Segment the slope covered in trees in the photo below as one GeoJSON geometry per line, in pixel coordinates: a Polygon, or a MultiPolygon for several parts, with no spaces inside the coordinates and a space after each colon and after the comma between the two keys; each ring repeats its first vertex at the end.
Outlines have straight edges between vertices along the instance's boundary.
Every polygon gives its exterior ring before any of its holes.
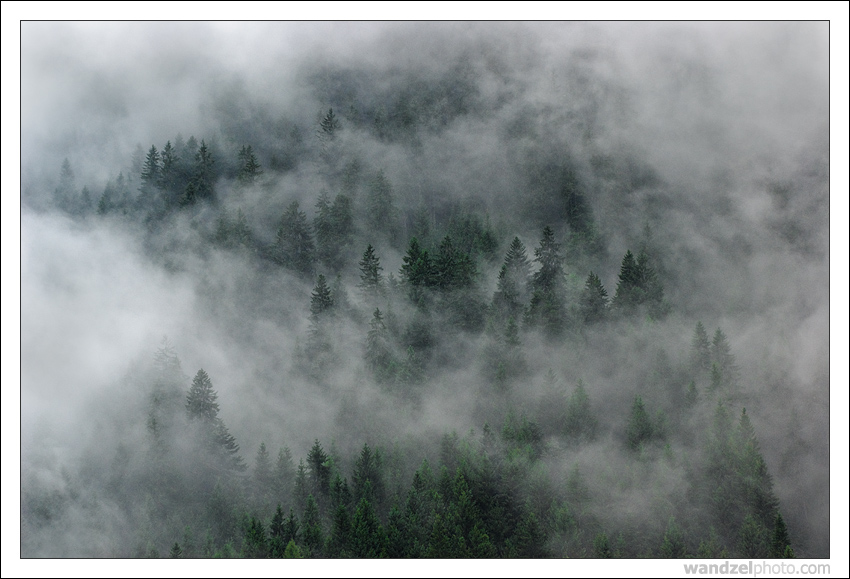
{"type": "MultiPolygon", "coordinates": [[[[82,390],[67,417],[42,428],[26,424],[27,439],[70,440],[61,462],[41,443],[24,449],[21,549],[25,556],[320,558],[774,557],[827,555],[823,493],[828,467],[821,422],[800,420],[795,406],[821,416],[827,378],[821,366],[821,292],[811,286],[826,254],[825,242],[808,228],[825,223],[825,170],[815,161],[823,136],[814,132],[811,156],[799,155],[782,178],[740,173],[730,160],[665,159],[667,145],[634,136],[643,121],[625,119],[623,110],[649,111],[643,84],[612,78],[608,66],[636,66],[620,56],[569,45],[553,50],[538,33],[518,27],[514,43],[473,26],[472,40],[456,40],[451,26],[433,28],[445,44],[442,58],[399,67],[383,60],[301,56],[291,101],[276,100],[247,80],[209,88],[203,122],[167,128],[140,113],[136,133],[115,136],[129,152],[140,134],[151,138],[116,161],[73,147],[22,187],[27,276],[25,371],[82,390]],[[40,366],[34,345],[63,343],[60,328],[75,328],[87,345],[94,339],[111,363],[96,369],[77,348],[40,366]],[[80,272],[101,272],[84,283],[57,256],[75,254],[80,272]],[[787,354],[804,337],[813,340],[803,364],[787,354]],[[768,216],[752,213],[764,197],[774,204],[768,216]],[[100,320],[101,309],[117,322],[83,324],[80,319],[100,320]],[[756,191],[739,202],[722,191],[756,191]],[[69,366],[67,378],[42,368],[69,366]],[[174,342],[151,346],[166,332],[174,342]],[[90,375],[100,390],[82,389],[90,375]],[[86,541],[70,539],[80,524],[86,541]]],[[[726,96],[726,77],[703,73],[665,81],[690,98],[703,82],[726,96]]],[[[715,138],[732,140],[732,128],[722,122],[715,138]]],[[[381,41],[400,42],[399,32],[389,27],[381,41]]],[[[676,129],[659,121],[658,134],[677,136],[676,129]]]]}

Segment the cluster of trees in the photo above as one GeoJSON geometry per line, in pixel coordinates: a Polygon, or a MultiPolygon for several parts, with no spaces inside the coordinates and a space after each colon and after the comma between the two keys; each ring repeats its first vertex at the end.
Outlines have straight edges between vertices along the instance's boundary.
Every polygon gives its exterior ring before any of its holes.
{"type": "Polygon", "coordinates": [[[110,491],[129,513],[146,512],[135,555],[279,557],[732,557],[790,557],[794,552],[749,415],[744,409],[735,423],[739,370],[725,334],[718,327],[711,340],[702,322],[696,324],[687,362],[675,366],[661,351],[653,375],[625,394],[627,408],[602,410],[594,388],[577,379],[568,391],[550,370],[537,397],[522,388],[542,374],[527,357],[523,345],[535,341],[552,348],[581,348],[585,338],[664,319],[673,307],[666,300],[658,255],[645,243],[623,255],[612,298],[598,273],[607,267],[608,252],[592,212],[586,186],[575,167],[565,161],[535,174],[534,191],[548,197],[538,243],[530,251],[517,235],[511,239],[485,215],[457,204],[438,218],[428,207],[399,209],[393,183],[382,169],[368,169],[341,149],[343,126],[367,127],[383,141],[412,139],[417,127],[440,130],[415,112],[442,94],[447,115],[466,109],[467,97],[446,84],[420,97],[407,93],[383,109],[330,108],[315,126],[326,185],[337,194],[318,193],[311,218],[294,199],[286,205],[273,231],[247,219],[259,211],[223,203],[224,180],[245,193],[270,181],[251,145],[227,156],[214,142],[178,139],[139,157],[138,168],[109,182],[96,205],[86,187],[78,195],[71,163],[64,161],[53,202],[70,213],[143,215],[151,225],[176,212],[210,208],[205,240],[247,262],[311,284],[308,334],[292,357],[305,382],[331,388],[333,368],[359,371],[383,393],[412,412],[429,386],[444,377],[453,364],[481,372],[482,434],[444,436],[437,460],[426,446],[397,451],[381,439],[348,458],[316,441],[299,462],[285,444],[274,457],[262,442],[250,469],[224,422],[210,377],[200,369],[189,384],[172,349],[158,351],[147,413],[148,453],[138,465],[120,467],[110,491]],[[565,477],[556,469],[589,445],[605,446],[624,462],[658,470],[677,467],[685,471],[687,500],[707,515],[698,521],[653,512],[641,527],[603,516],[606,480],[589,482],[577,463],[565,477]],[[403,255],[399,271],[385,272],[379,255],[385,251],[403,255]],[[485,295],[486,273],[493,270],[507,243],[492,295],[485,295]],[[692,430],[715,403],[714,420],[706,432],[692,430]],[[694,450],[692,462],[677,462],[677,456],[694,450]],[[346,283],[356,284],[357,299],[349,299],[346,283]],[[133,497],[125,488],[143,489],[133,497]],[[357,344],[343,343],[355,334],[357,344]]]}
{"type": "MultiPolygon", "coordinates": [[[[317,440],[297,464],[288,446],[281,446],[274,460],[266,444],[261,442],[250,470],[220,415],[218,397],[208,373],[199,369],[182,397],[178,393],[185,378],[174,350],[167,346],[157,352],[148,419],[149,459],[139,472],[152,517],[168,517],[169,523],[158,532],[147,532],[136,556],[332,558],[342,557],[439,558],[478,557],[794,557],[794,551],[752,423],[745,408],[734,423],[730,405],[722,395],[699,404],[717,403],[700,459],[687,466],[689,500],[700,505],[709,516],[698,523],[683,525],[672,516],[657,536],[647,536],[639,529],[616,529],[591,506],[605,495],[593,490],[576,464],[563,483],[547,474],[561,441],[570,449],[593,443],[600,437],[600,419],[582,380],[567,395],[550,369],[541,396],[533,414],[508,409],[499,430],[485,423],[480,435],[444,434],[437,459],[419,454],[419,467],[409,452],[364,444],[355,457],[341,457],[333,445],[329,451],[317,440]]],[[[623,416],[622,449],[642,462],[673,461],[663,414],[652,416],[639,395],[627,416],[623,416]],[[664,445],[664,452],[655,456],[650,449],[664,445]]],[[[370,329],[366,354],[380,352],[380,313],[376,310],[370,329]]],[[[321,317],[328,297],[314,294],[314,316],[321,317]]],[[[703,344],[695,339],[688,363],[698,358],[703,344]]],[[[717,346],[732,357],[721,331],[717,346]]],[[[699,323],[695,335],[704,331],[699,323]]]]}

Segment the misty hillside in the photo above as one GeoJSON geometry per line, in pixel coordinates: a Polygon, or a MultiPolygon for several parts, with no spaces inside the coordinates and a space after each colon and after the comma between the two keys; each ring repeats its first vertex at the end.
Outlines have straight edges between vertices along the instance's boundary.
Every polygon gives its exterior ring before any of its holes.
{"type": "Polygon", "coordinates": [[[829,556],[829,301],[828,24],[313,23],[22,23],[21,243],[22,557],[487,557],[753,558],[829,556]]]}

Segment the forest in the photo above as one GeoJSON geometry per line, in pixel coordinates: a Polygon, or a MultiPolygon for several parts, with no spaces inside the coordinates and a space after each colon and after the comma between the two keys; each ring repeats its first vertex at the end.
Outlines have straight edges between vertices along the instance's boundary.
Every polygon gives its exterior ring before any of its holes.
{"type": "Polygon", "coordinates": [[[22,28],[22,95],[40,95],[22,108],[21,231],[21,557],[132,558],[759,558],[830,557],[828,312],[829,232],[828,27],[823,23],[582,24],[560,23],[399,23],[368,27],[361,23],[241,23],[238,34],[197,23],[127,23],[124,37],[105,36],[136,58],[113,60],[92,42],[110,23],[30,23],[22,28]],[[54,65],[51,58],[73,40],[76,47],[54,65]]]}

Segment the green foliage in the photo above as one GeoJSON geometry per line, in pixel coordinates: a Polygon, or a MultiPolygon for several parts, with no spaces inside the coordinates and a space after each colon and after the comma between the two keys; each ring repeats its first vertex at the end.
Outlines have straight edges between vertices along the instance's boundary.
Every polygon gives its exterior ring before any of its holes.
{"type": "Polygon", "coordinates": [[[492,301],[494,312],[503,319],[511,317],[519,319],[528,301],[531,265],[528,260],[525,245],[515,236],[506,254],[498,276],[497,288],[492,301]]]}
{"type": "Polygon", "coordinates": [[[360,500],[354,515],[352,525],[351,552],[355,557],[366,558],[372,558],[383,557],[386,544],[386,534],[375,512],[371,501],[365,497],[360,500]]]}
{"type": "Polygon", "coordinates": [[[329,496],[330,490],[330,481],[331,469],[330,458],[323,448],[318,439],[316,439],[307,456],[307,463],[309,471],[309,481],[311,493],[318,497],[320,496],[325,497],[329,496]]]}
{"type": "Polygon", "coordinates": [[[787,527],[781,514],[777,512],[774,526],[774,530],[770,546],[770,550],[768,556],[771,558],[794,558],[793,551],[790,545],[790,539],[787,527]]]}
{"type": "Polygon", "coordinates": [[[607,319],[609,305],[607,292],[603,286],[599,277],[591,271],[588,277],[580,297],[580,304],[579,306],[582,320],[587,324],[593,324],[601,322],[607,319]]]}
{"type": "Polygon", "coordinates": [[[652,440],[655,430],[654,426],[646,410],[643,402],[641,396],[636,396],[632,408],[626,432],[627,446],[634,451],[638,451],[645,444],[652,440]]]}
{"type": "Polygon", "coordinates": [[[238,169],[237,178],[240,184],[248,186],[254,184],[263,172],[261,167],[251,146],[248,145],[241,148],[238,155],[238,169]]]}
{"type": "Polygon", "coordinates": [[[303,541],[304,545],[308,548],[311,556],[319,556],[324,545],[324,534],[318,505],[312,494],[308,495],[301,528],[303,541]]]}
{"type": "Polygon", "coordinates": [[[312,274],[315,258],[315,248],[311,234],[311,229],[305,213],[300,211],[298,201],[293,201],[282,216],[275,243],[272,253],[274,260],[278,263],[303,275],[308,275],[312,274]]]}
{"type": "Polygon", "coordinates": [[[583,381],[579,380],[574,391],[569,398],[564,419],[563,431],[566,436],[574,440],[581,441],[589,441],[595,438],[598,426],[598,422],[591,409],[589,396],[584,388],[583,381]]]}
{"type": "Polygon", "coordinates": [[[370,243],[367,247],[359,264],[360,270],[360,282],[358,286],[366,297],[376,298],[383,294],[384,288],[383,276],[380,272],[384,269],[380,266],[380,261],[375,252],[373,247],[370,243]]]}
{"type": "Polygon", "coordinates": [[[711,364],[711,356],[710,345],[705,328],[701,321],[698,321],[695,328],[694,335],[692,339],[691,350],[691,368],[695,371],[706,371],[710,370],[711,364]]]}
{"type": "Polygon", "coordinates": [[[606,533],[603,532],[596,535],[593,542],[593,547],[594,557],[604,559],[612,558],[612,552],[609,543],[608,537],[606,533]]]}
{"type": "Polygon", "coordinates": [[[548,336],[558,336],[564,331],[567,318],[566,305],[564,301],[564,280],[563,259],[560,252],[560,245],[555,241],[553,229],[546,225],[539,245],[535,250],[535,262],[539,263],[540,267],[533,275],[531,284],[532,294],[526,316],[526,323],[530,326],[537,326],[542,327],[548,336]]]}
{"type": "Polygon", "coordinates": [[[178,542],[175,542],[172,546],[169,553],[169,557],[175,559],[183,557],[183,552],[178,542]]]}
{"type": "Polygon", "coordinates": [[[628,249],[622,261],[616,292],[612,303],[612,307],[623,314],[630,315],[635,313],[641,306],[645,307],[648,315],[654,319],[661,319],[666,315],[670,308],[664,299],[663,287],[650,263],[648,254],[642,249],[636,258],[628,249]]]}

